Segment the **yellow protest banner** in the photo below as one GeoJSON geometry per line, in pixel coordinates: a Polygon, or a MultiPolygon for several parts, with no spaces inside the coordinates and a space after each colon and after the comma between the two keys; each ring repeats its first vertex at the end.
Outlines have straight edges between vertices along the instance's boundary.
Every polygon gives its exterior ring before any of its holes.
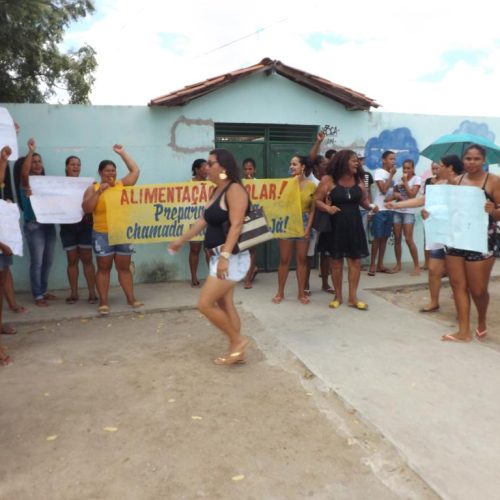
{"type": "MultiPolygon", "coordinates": [[[[105,191],[109,237],[109,244],[133,243],[138,244],[172,241],[181,236],[196,220],[202,216],[204,207],[216,186],[209,182],[186,182],[184,183],[128,186],[122,189],[105,191]]],[[[300,203],[300,193],[297,179],[263,179],[243,182],[250,196],[251,204],[263,206],[271,230],[276,237],[283,238],[300,237],[304,235],[300,203]]],[[[204,236],[200,235],[195,240],[202,240],[204,236]]]]}

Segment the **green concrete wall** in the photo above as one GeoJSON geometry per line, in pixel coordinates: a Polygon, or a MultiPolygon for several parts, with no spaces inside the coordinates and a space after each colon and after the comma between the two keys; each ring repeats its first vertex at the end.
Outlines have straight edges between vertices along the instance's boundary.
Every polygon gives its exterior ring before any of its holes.
{"type": "MultiPolygon", "coordinates": [[[[277,75],[255,75],[188,103],[183,107],[170,108],[139,106],[106,106],[19,104],[2,104],[22,127],[18,138],[20,154],[25,154],[28,137],[35,137],[48,175],[63,175],[65,157],[75,154],[82,159],[82,176],[97,176],[97,165],[103,159],[115,156],[111,148],[114,143],[122,143],[139,164],[141,171],[140,184],[178,182],[190,179],[190,165],[195,158],[206,157],[214,142],[214,123],[221,122],[311,125],[338,127],[334,148],[350,148],[364,153],[366,143],[375,137],[380,145],[397,129],[406,128],[421,149],[441,135],[454,132],[466,122],[489,131],[495,136],[500,136],[500,118],[413,115],[376,112],[348,111],[340,104],[277,75]]],[[[143,266],[149,263],[166,264],[175,268],[175,279],[188,279],[187,249],[175,256],[167,255],[164,244],[137,245],[133,259],[136,265],[136,281],[141,281],[143,266]]],[[[58,240],[58,247],[50,280],[50,289],[67,288],[66,258],[58,240]]],[[[29,290],[28,267],[28,255],[16,259],[13,268],[17,290],[29,290]]],[[[419,175],[429,169],[430,162],[421,156],[416,168],[419,175]]],[[[422,229],[419,221],[415,230],[418,247],[422,249],[422,229]]],[[[205,265],[200,264],[200,278],[206,274],[205,265]]],[[[390,247],[387,255],[389,263],[394,257],[390,247]]],[[[404,247],[403,259],[408,261],[407,251],[404,247]]],[[[125,167],[119,165],[119,172],[126,173],[125,167]]]]}

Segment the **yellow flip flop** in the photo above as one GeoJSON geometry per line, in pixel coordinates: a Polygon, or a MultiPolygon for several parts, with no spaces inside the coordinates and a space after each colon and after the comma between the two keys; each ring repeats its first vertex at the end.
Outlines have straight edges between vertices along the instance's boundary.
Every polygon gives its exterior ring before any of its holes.
{"type": "Polygon", "coordinates": [[[328,306],[329,308],[336,309],[340,307],[341,303],[339,300],[335,299],[336,300],[331,301],[328,306]]]}
{"type": "Polygon", "coordinates": [[[355,308],[356,309],[365,311],[368,310],[368,305],[365,303],[361,301],[359,301],[354,304],[349,304],[349,307],[355,308]]]}

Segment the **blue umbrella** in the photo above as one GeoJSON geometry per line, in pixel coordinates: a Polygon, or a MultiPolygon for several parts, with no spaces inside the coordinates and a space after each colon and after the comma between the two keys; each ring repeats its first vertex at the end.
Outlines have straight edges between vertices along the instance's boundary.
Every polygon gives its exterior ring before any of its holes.
{"type": "Polygon", "coordinates": [[[461,158],[465,149],[472,144],[477,144],[483,147],[486,151],[486,162],[489,164],[500,164],[500,147],[491,141],[483,137],[465,133],[463,134],[450,134],[442,136],[419,153],[422,155],[438,163],[442,157],[450,154],[454,154],[461,158]]]}

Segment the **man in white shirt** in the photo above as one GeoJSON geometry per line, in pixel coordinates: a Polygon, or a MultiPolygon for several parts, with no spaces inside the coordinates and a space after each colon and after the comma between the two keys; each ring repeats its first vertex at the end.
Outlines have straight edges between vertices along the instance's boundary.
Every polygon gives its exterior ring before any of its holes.
{"type": "Polygon", "coordinates": [[[384,205],[386,198],[392,195],[394,180],[393,180],[396,173],[396,156],[393,151],[387,150],[382,155],[382,168],[376,169],[374,174],[375,190],[374,204],[378,207],[379,211],[374,214],[372,221],[372,230],[373,238],[371,250],[371,258],[368,276],[375,276],[375,272],[389,273],[393,272],[384,266],[383,263],[387,241],[391,234],[393,225],[393,211],[386,209],[384,205]]]}

